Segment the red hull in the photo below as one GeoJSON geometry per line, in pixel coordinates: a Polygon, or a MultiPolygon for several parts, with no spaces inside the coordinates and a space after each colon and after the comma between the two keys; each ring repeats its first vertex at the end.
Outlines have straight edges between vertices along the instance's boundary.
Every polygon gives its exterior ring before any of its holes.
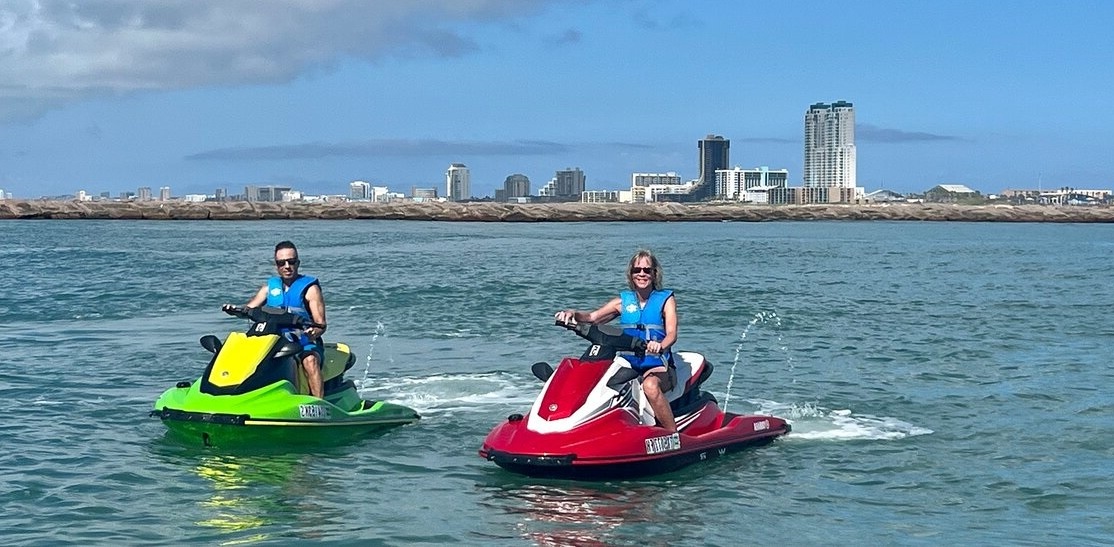
{"type": "Polygon", "coordinates": [[[530,476],[590,479],[600,479],[642,476],[672,471],[696,462],[708,460],[751,446],[765,444],[790,431],[790,425],[780,418],[767,416],[724,414],[713,401],[709,401],[692,412],[676,417],[682,431],[673,438],[660,427],[642,425],[624,408],[616,408],[569,432],[539,433],[526,428],[526,418],[515,415],[495,428],[487,437],[478,454],[508,470],[530,476]]]}

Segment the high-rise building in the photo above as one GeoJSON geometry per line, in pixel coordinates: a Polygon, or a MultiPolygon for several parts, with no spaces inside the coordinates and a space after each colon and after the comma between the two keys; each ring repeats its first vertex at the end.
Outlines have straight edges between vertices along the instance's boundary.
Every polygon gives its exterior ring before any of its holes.
{"type": "Polygon", "coordinates": [[[227,201],[227,188],[217,188],[214,192],[214,197],[215,201],[227,201]]]}
{"type": "Polygon", "coordinates": [[[715,175],[716,171],[729,168],[730,162],[730,140],[718,135],[709,134],[705,138],[698,141],[699,159],[699,177],[695,185],[687,195],[683,195],[684,201],[698,201],[710,198],[715,195],[715,175]]]}
{"type": "Polygon", "coordinates": [[[521,174],[513,174],[505,178],[503,197],[508,198],[526,197],[530,195],[530,182],[528,176],[521,174]]]}
{"type": "Polygon", "coordinates": [[[452,163],[446,173],[446,196],[449,201],[463,201],[471,198],[469,169],[463,163],[452,163]]]}
{"type": "Polygon", "coordinates": [[[152,191],[150,187],[139,187],[137,190],[137,201],[150,201],[152,198],[152,191]]]}
{"type": "Polygon", "coordinates": [[[568,168],[556,172],[553,182],[553,197],[560,199],[570,199],[579,201],[586,185],[586,177],[583,171],[579,168],[568,168]]]}
{"type": "Polygon", "coordinates": [[[803,186],[807,188],[830,188],[853,189],[857,187],[856,168],[855,129],[855,117],[852,102],[838,101],[832,104],[818,103],[811,105],[805,116],[804,135],[804,155],[803,186]]]}
{"type": "Polygon", "coordinates": [[[169,186],[160,187],[159,197],[159,201],[169,201],[171,198],[171,190],[169,186]]]}
{"type": "Polygon", "coordinates": [[[698,141],[699,159],[699,184],[714,183],[716,170],[730,168],[730,140],[725,139],[721,136],[709,134],[706,138],[698,141]]]}

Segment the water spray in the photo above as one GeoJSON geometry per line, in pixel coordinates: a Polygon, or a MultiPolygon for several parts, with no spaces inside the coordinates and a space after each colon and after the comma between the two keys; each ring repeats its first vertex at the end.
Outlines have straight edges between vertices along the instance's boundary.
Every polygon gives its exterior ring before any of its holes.
{"type": "Polygon", "coordinates": [[[371,341],[369,343],[369,347],[365,362],[365,370],[362,378],[359,384],[361,388],[365,387],[370,371],[375,344],[380,335],[385,335],[385,327],[381,322],[377,321],[371,341]]]}
{"type": "MultiPolygon", "coordinates": [[[[724,413],[726,413],[730,399],[734,375],[738,364],[741,358],[741,351],[751,328],[760,323],[764,324],[771,323],[777,332],[777,337],[779,345],[781,344],[781,336],[780,332],[781,322],[780,317],[774,312],[767,312],[763,311],[756,314],[742,332],[736,349],[727,384],[727,390],[723,406],[724,413]]],[[[787,348],[782,347],[783,350],[787,348]]]]}

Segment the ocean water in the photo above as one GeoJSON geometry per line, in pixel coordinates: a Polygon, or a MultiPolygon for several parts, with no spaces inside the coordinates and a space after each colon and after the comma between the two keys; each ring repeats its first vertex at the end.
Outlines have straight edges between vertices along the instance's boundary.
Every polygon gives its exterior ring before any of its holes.
{"type": "Polygon", "coordinates": [[[168,544],[283,544],[312,541],[330,544],[617,545],[1105,545],[1114,543],[1114,494],[1108,474],[1114,455],[1114,289],[1114,225],[847,222],[479,224],[388,221],[231,222],[7,221],[0,223],[0,258],[7,271],[0,313],[5,365],[0,368],[0,535],[6,545],[168,544]],[[772,413],[792,420],[794,432],[770,445],[642,480],[587,483],[523,478],[499,469],[475,454],[487,432],[509,414],[526,410],[540,386],[529,372],[530,363],[581,353],[581,340],[552,325],[552,312],[565,307],[593,308],[620,291],[627,258],[641,246],[655,251],[664,262],[666,284],[676,290],[680,319],[678,349],[703,352],[717,368],[706,387],[733,411],[772,413]],[[305,272],[322,278],[332,340],[348,342],[360,359],[350,374],[368,397],[392,400],[418,408],[423,421],[347,445],[306,451],[273,446],[233,451],[175,444],[148,411],[162,390],[200,373],[207,357],[197,338],[244,328],[244,323],[218,312],[222,302],[243,303],[272,272],[272,246],[283,238],[297,242],[305,272]]]}

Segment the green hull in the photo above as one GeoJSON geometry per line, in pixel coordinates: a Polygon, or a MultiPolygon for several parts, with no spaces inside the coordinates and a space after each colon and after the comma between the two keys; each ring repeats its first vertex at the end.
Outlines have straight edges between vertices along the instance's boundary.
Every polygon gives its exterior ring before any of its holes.
{"type": "Polygon", "coordinates": [[[275,445],[333,445],[402,425],[413,423],[421,419],[415,410],[402,405],[380,401],[368,401],[361,399],[351,381],[347,381],[323,400],[307,395],[298,394],[290,382],[282,380],[250,392],[237,395],[211,395],[200,391],[201,379],[187,386],[172,388],[163,393],[155,403],[152,415],[160,417],[168,427],[170,436],[187,443],[209,446],[275,445]]]}

